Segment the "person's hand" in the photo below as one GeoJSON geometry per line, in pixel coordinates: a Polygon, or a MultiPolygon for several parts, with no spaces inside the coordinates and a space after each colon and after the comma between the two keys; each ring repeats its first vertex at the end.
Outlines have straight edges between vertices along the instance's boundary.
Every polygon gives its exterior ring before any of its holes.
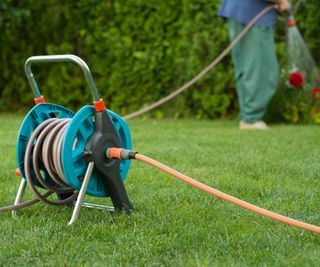
{"type": "Polygon", "coordinates": [[[291,4],[289,0],[281,0],[279,4],[277,4],[277,8],[279,12],[282,12],[287,11],[291,9],[291,4]]]}

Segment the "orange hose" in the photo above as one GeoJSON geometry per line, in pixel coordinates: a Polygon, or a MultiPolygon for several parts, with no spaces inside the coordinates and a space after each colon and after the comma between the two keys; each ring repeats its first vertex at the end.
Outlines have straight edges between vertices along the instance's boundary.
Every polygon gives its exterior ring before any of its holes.
{"type": "Polygon", "coordinates": [[[312,232],[316,233],[320,233],[320,227],[289,218],[267,210],[251,204],[245,201],[241,200],[222,192],[210,187],[195,180],[167,166],[157,161],[146,156],[140,154],[136,154],[135,157],[136,159],[144,162],[173,176],[184,182],[205,192],[209,194],[224,200],[251,211],[261,215],[283,223],[303,229],[312,232]]]}

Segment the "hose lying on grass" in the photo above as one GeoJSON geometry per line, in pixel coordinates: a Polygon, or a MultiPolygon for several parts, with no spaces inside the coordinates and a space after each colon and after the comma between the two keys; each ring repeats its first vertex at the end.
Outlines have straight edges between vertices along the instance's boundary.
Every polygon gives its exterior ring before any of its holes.
{"type": "Polygon", "coordinates": [[[280,222],[286,224],[305,230],[316,233],[320,234],[320,227],[306,223],[293,219],[287,217],[270,211],[254,205],[242,200],[222,192],[197,181],[153,159],[138,153],[119,148],[112,148],[107,150],[107,156],[110,158],[114,158],[122,160],[135,159],[143,162],[147,164],[171,175],[175,177],[183,182],[188,184],[218,198],[222,199],[240,207],[248,210],[263,216],[280,222]]]}

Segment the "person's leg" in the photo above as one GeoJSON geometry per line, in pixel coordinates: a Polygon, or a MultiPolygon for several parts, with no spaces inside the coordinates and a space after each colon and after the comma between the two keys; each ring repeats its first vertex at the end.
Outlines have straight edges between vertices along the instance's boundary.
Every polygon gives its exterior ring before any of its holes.
{"type": "MultiPolygon", "coordinates": [[[[273,29],[260,26],[254,26],[233,50],[232,54],[235,67],[236,84],[240,110],[240,120],[249,123],[254,123],[262,119],[266,111],[268,104],[275,93],[279,79],[279,68],[275,48],[273,29]]],[[[233,40],[242,31],[245,26],[233,20],[228,20],[230,39],[233,40]]]]}

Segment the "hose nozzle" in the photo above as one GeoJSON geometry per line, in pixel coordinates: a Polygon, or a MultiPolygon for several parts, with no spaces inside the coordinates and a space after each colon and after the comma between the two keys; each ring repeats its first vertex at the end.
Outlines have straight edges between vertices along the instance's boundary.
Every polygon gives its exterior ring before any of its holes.
{"type": "Polygon", "coordinates": [[[293,13],[291,13],[288,18],[288,19],[287,23],[288,27],[293,27],[297,25],[297,23],[294,16],[291,14],[293,13]]]}

